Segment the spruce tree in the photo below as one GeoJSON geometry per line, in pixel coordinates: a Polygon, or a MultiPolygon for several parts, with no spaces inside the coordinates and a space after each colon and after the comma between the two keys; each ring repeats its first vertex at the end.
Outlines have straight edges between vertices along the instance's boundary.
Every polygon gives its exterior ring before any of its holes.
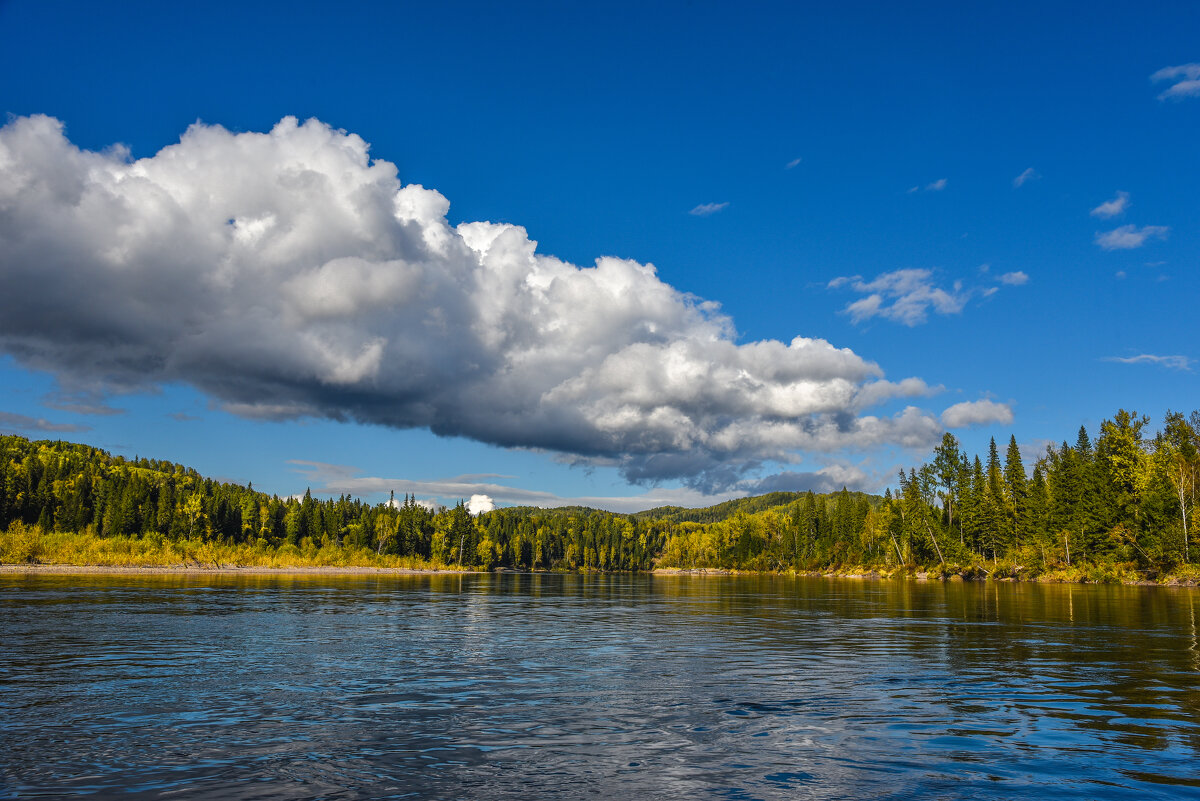
{"type": "Polygon", "coordinates": [[[1009,504],[1010,522],[1014,546],[1019,547],[1027,542],[1030,534],[1027,480],[1018,445],[1014,434],[1010,439],[1006,456],[1004,474],[1009,504]]]}

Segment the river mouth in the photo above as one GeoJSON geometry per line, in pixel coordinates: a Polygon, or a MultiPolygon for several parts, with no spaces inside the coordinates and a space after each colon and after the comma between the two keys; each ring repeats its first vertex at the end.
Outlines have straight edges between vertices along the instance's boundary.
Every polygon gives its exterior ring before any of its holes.
{"type": "Polygon", "coordinates": [[[71,795],[213,798],[527,798],[592,796],[665,798],[1036,797],[1177,797],[1197,792],[1194,767],[1200,740],[1200,660],[1195,622],[1200,593],[1188,588],[871,581],[800,577],[511,574],[419,575],[28,575],[0,574],[0,760],[0,796],[71,795]]]}

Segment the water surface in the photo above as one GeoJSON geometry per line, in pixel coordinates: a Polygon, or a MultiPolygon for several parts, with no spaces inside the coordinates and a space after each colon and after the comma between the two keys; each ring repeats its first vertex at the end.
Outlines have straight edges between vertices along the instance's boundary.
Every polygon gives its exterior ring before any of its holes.
{"type": "Polygon", "coordinates": [[[510,575],[429,576],[5,575],[0,577],[0,798],[78,795],[207,798],[928,798],[1200,798],[1200,651],[1197,640],[1197,590],[1164,588],[966,584],[744,577],[510,575]]]}

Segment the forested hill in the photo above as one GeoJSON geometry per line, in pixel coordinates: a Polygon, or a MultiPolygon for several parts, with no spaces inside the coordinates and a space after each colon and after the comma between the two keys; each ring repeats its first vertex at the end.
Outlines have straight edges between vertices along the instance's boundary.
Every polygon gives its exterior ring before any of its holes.
{"type": "Polygon", "coordinates": [[[85,445],[0,436],[0,532],[0,561],[45,559],[45,537],[56,534],[97,539],[99,549],[118,539],[126,552],[164,543],[214,543],[234,549],[220,558],[268,560],[283,556],[309,564],[381,563],[370,559],[408,559],[412,565],[565,570],[643,570],[658,566],[763,570],[822,570],[863,568],[1022,577],[1050,574],[1071,578],[1123,580],[1167,575],[1199,578],[1193,518],[1200,475],[1200,414],[1167,413],[1157,432],[1146,417],[1123,410],[1101,424],[1095,440],[1082,426],[1073,437],[1028,460],[1011,436],[1002,458],[994,438],[985,456],[967,454],[948,432],[928,463],[899,473],[897,490],[880,498],[844,490],[826,495],[782,492],[732,501],[704,509],[660,508],[629,516],[579,507],[559,509],[503,508],[473,518],[462,505],[431,510],[411,498],[373,505],[345,496],[334,499],[281,498],[205,478],[180,464],[144,459],[128,460],[85,445]]]}
{"type": "MultiPolygon", "coordinates": [[[[823,552],[837,551],[832,542],[852,539],[871,508],[866,496],[845,492],[827,495],[780,493],[734,501],[698,511],[672,508],[632,516],[579,507],[500,509],[472,518],[463,505],[432,510],[408,497],[374,505],[346,496],[322,501],[311,496],[279,498],[239,485],[214,481],[181,464],[151,459],[129,460],[86,445],[57,441],[33,441],[17,436],[0,436],[0,531],[20,530],[23,553],[0,550],[0,560],[38,560],[37,536],[58,532],[108,540],[133,539],[154,543],[193,542],[246,546],[261,554],[281,552],[313,562],[343,562],[352,554],[360,564],[367,555],[408,557],[411,564],[537,569],[642,570],[655,566],[678,536],[693,537],[701,520],[713,550],[702,558],[703,563],[768,569],[779,567],[783,538],[802,519],[823,552]]],[[[697,555],[684,548],[689,563],[697,563],[697,555]]],[[[794,547],[787,557],[789,565],[799,557],[794,547]]]]}
{"type": "MultiPolygon", "coordinates": [[[[641,520],[658,519],[679,522],[711,523],[724,521],[739,514],[748,515],[770,510],[786,512],[789,507],[803,499],[807,493],[778,491],[757,496],[734,499],[711,506],[699,508],[689,508],[674,506],[658,507],[634,514],[633,518],[641,520]]],[[[857,492],[848,492],[844,488],[842,494],[860,504],[865,501],[868,506],[875,506],[883,501],[883,497],[857,492]]]]}

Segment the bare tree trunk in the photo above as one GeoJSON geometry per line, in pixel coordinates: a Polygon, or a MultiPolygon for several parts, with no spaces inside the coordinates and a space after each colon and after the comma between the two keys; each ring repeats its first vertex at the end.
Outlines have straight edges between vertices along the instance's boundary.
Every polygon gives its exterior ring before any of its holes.
{"type": "Polygon", "coordinates": [[[897,541],[894,535],[889,528],[889,535],[894,545],[895,549],[897,553],[899,565],[903,567],[904,559],[900,549],[897,541]]]}
{"type": "Polygon", "coordinates": [[[923,518],[923,521],[939,557],[940,562],[944,567],[945,561],[935,536],[928,522],[928,520],[923,518]]]}

